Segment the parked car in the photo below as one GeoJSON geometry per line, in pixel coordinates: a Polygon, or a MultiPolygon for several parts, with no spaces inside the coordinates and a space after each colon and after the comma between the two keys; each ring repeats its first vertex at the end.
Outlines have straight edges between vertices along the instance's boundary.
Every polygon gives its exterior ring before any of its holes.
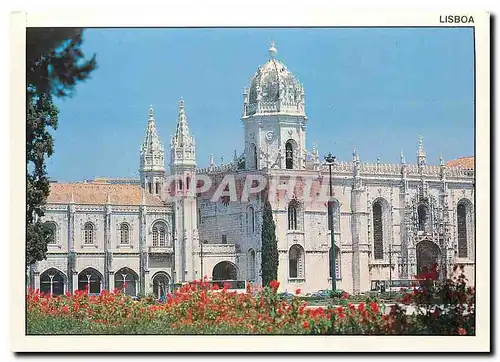
{"type": "Polygon", "coordinates": [[[309,292],[307,296],[321,298],[326,298],[330,296],[330,290],[323,289],[316,292],[310,293],[309,292]]]}
{"type": "Polygon", "coordinates": [[[294,297],[294,294],[291,293],[287,291],[280,293],[278,293],[279,298],[280,297],[286,299],[290,299],[294,297]]]}

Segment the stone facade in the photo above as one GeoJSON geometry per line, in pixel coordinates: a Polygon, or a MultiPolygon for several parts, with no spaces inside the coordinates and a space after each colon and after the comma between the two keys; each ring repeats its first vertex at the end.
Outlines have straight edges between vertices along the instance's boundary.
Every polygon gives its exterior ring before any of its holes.
{"type": "Polygon", "coordinates": [[[430,165],[427,161],[422,138],[418,140],[415,164],[407,163],[403,153],[398,164],[362,163],[355,149],[351,160],[322,163],[318,148],[306,149],[305,89],[281,61],[276,60],[277,49],[272,45],[268,62],[258,68],[243,95],[243,156],[226,165],[215,165],[211,155],[209,168],[196,168],[195,140],[189,131],[184,101],[180,101],[177,127],[170,145],[170,174],[166,177],[164,148],[155,127],[154,111],[150,109],[147,131],[140,155],[140,184],[114,184],[109,180],[67,185],[53,184],[45,218],[53,225],[54,241],[49,246],[48,259],[32,266],[32,286],[64,284],[64,290],[75,290],[84,284],[82,273],[105,289],[124,288],[132,294],[164,293],[172,284],[201,278],[247,280],[260,285],[262,213],[265,193],[250,194],[247,200],[241,198],[248,177],[260,177],[266,179],[275,222],[279,256],[278,277],[283,290],[294,291],[297,287],[307,292],[330,288],[334,274],[337,288],[353,293],[371,290],[374,281],[407,280],[437,264],[441,278],[450,271],[452,264],[463,264],[470,282],[474,281],[475,246],[474,161],[473,157],[430,165]],[[213,198],[217,188],[234,186],[237,199],[213,198]],[[210,181],[212,188],[200,192],[198,183],[201,176],[210,181]],[[331,251],[331,231],[334,235],[335,253],[331,251]]]}

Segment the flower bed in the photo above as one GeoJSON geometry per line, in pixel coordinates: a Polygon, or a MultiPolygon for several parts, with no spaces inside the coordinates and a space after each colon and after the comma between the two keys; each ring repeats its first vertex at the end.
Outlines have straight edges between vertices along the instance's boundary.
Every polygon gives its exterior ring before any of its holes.
{"type": "Polygon", "coordinates": [[[214,293],[205,281],[200,281],[185,285],[168,296],[166,302],[161,304],[150,298],[146,298],[136,301],[118,291],[111,293],[104,291],[98,296],[93,296],[81,290],[71,295],[53,297],[41,295],[38,291],[30,291],[27,296],[27,334],[372,334],[439,334],[443,335],[474,334],[475,321],[474,304],[474,289],[466,286],[465,276],[460,276],[429,288],[424,287],[407,294],[386,313],[377,300],[371,299],[353,305],[348,298],[341,299],[339,306],[307,308],[307,303],[298,297],[283,299],[277,293],[279,283],[274,281],[254,295],[228,292],[225,288],[214,293]],[[416,310],[414,314],[406,314],[406,305],[410,305],[416,310]]]}

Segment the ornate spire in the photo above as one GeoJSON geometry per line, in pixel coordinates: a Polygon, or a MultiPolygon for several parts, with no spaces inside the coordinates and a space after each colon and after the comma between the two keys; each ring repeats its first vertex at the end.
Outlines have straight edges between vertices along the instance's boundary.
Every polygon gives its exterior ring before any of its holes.
{"type": "Polygon", "coordinates": [[[273,59],[276,57],[277,51],[276,46],[275,48],[275,43],[276,42],[272,41],[269,49],[269,54],[272,60],[273,59]]]}
{"type": "Polygon", "coordinates": [[[401,150],[400,153],[400,163],[402,164],[406,164],[405,157],[403,153],[403,150],[401,150]]]}
{"type": "Polygon", "coordinates": [[[149,111],[149,115],[147,128],[144,140],[142,145],[141,152],[141,171],[145,168],[154,168],[160,170],[164,170],[164,149],[157,131],[155,123],[154,110],[152,106],[150,106],[149,111]]]}
{"type": "Polygon", "coordinates": [[[190,133],[188,128],[187,119],[184,108],[184,101],[182,97],[179,102],[179,106],[178,121],[176,131],[175,138],[177,141],[179,146],[183,146],[186,143],[191,141],[190,133]]]}
{"type": "Polygon", "coordinates": [[[194,137],[190,133],[188,125],[187,118],[184,106],[184,101],[182,97],[179,102],[178,120],[177,122],[175,135],[172,137],[171,146],[171,152],[172,164],[195,167],[195,144],[194,137]]]}
{"type": "Polygon", "coordinates": [[[423,141],[423,137],[421,136],[419,136],[418,144],[417,161],[419,166],[425,165],[426,161],[426,155],[424,150],[423,141]]]}

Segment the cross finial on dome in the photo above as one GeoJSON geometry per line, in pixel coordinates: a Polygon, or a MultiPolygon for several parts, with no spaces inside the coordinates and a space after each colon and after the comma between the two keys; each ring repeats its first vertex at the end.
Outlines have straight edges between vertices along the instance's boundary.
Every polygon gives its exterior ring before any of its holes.
{"type": "Polygon", "coordinates": [[[273,41],[272,40],[269,50],[270,57],[274,59],[277,53],[277,50],[275,46],[275,42],[273,41]]]}
{"type": "Polygon", "coordinates": [[[179,106],[182,110],[184,107],[184,102],[183,97],[181,97],[179,102],[179,106]]]}

